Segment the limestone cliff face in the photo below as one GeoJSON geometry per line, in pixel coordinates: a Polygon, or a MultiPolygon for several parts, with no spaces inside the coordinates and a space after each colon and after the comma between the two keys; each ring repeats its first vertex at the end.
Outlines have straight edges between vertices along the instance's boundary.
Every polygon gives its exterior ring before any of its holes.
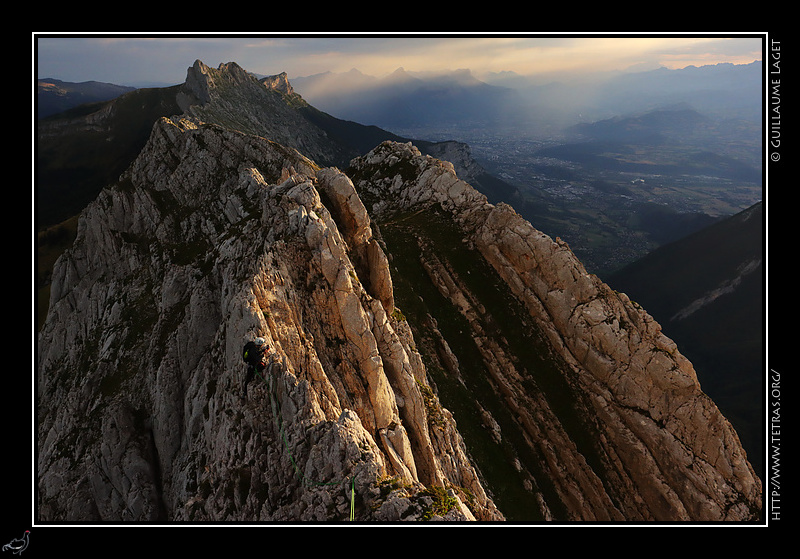
{"type": "MultiPolygon", "coordinates": [[[[701,389],[692,366],[647,312],[588,273],[565,244],[538,231],[505,204],[493,205],[453,174],[452,165],[424,156],[411,145],[385,143],[354,163],[349,171],[387,238],[394,227],[418,245],[418,258],[435,288],[465,318],[494,391],[515,416],[513,428],[521,432],[542,465],[539,478],[532,476],[527,486],[540,495],[542,518],[549,518],[557,505],[560,517],[576,520],[751,520],[760,517],[762,484],[751,468],[734,429],[701,389]],[[462,243],[492,268],[479,283],[468,278],[479,274],[478,265],[457,267],[459,255],[437,252],[434,229],[425,224],[441,219],[436,229],[452,222],[462,243]],[[529,340],[512,341],[519,332],[536,330],[544,340],[537,354],[550,353],[549,362],[557,364],[560,385],[548,380],[534,354],[522,359],[529,340]],[[487,283],[501,284],[522,312],[519,319],[506,309],[488,307],[482,294],[487,283]],[[556,403],[560,395],[570,399],[566,406],[556,403]],[[540,486],[551,485],[549,506],[547,492],[540,486]],[[400,227],[415,220],[422,225],[400,227]]],[[[434,331],[442,368],[457,374],[467,364],[451,352],[437,327],[434,331]]],[[[398,236],[389,251],[399,249],[398,236]]]]}
{"type": "Polygon", "coordinates": [[[38,502],[41,521],[314,520],[413,520],[440,516],[450,519],[503,519],[478,478],[453,419],[431,391],[409,327],[395,310],[386,256],[349,178],[334,168],[322,169],[295,151],[267,140],[177,117],[159,120],[145,149],[118,183],[109,187],[82,213],[77,241],[55,266],[49,317],[38,338],[38,502]],[[240,401],[243,343],[257,335],[268,339],[275,365],[250,384],[247,401],[240,401]]]}

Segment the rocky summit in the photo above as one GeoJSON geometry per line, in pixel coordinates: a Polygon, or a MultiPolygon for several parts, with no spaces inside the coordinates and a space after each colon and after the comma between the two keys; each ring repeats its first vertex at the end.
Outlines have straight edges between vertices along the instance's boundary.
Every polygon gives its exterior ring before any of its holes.
{"type": "MultiPolygon", "coordinates": [[[[494,204],[455,174],[453,164],[423,154],[410,143],[384,142],[343,169],[322,166],[297,149],[210,117],[212,105],[234,112],[236,90],[260,86],[230,65],[213,72],[196,63],[180,101],[186,114],[158,120],[144,149],[117,182],[108,186],[81,214],[76,242],[54,265],[49,314],[38,336],[37,391],[37,515],[40,522],[315,521],[752,521],[761,518],[761,486],[732,427],[701,389],[691,365],[645,310],[588,274],[566,244],[541,233],[506,204],[494,204]],[[258,336],[267,340],[271,364],[248,384],[244,398],[243,345],[258,336]]],[[[294,95],[284,78],[260,83],[276,95],[294,95]]],[[[287,134],[295,121],[283,116],[278,129],[287,134]]]]}

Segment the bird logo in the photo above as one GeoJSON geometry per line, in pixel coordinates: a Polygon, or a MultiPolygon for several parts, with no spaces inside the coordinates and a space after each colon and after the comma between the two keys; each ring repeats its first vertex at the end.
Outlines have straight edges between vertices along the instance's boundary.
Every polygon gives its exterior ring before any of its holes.
{"type": "Polygon", "coordinates": [[[3,546],[3,551],[10,551],[15,554],[19,555],[28,547],[29,541],[29,537],[30,531],[26,530],[22,538],[16,538],[12,540],[8,543],[3,546]]]}

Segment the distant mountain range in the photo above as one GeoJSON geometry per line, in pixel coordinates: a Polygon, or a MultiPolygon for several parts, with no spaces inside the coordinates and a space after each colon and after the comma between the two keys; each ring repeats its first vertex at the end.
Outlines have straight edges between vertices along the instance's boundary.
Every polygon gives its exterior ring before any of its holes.
{"type": "Polygon", "coordinates": [[[354,69],[340,74],[328,72],[307,77],[293,78],[292,82],[297,91],[313,105],[340,118],[392,129],[413,127],[421,125],[433,126],[457,122],[463,125],[492,122],[509,117],[508,108],[517,105],[517,96],[513,90],[487,84],[473,77],[469,70],[462,70],[440,74],[414,74],[401,68],[381,79],[366,75],[354,69]]]}
{"type": "Polygon", "coordinates": [[[451,126],[471,126],[490,124],[494,126],[523,126],[533,124],[567,125],[606,118],[614,115],[653,110],[661,106],[688,103],[700,112],[719,117],[761,120],[762,62],[757,61],[744,65],[721,64],[672,70],[664,68],[643,72],[601,74],[567,77],[552,81],[506,72],[490,75],[480,81],[468,70],[431,74],[412,73],[401,68],[383,78],[366,75],[355,69],[342,73],[327,72],[310,76],[292,78],[293,87],[312,105],[341,118],[393,129],[418,127],[446,123],[451,126]]]}
{"type": "Polygon", "coordinates": [[[49,78],[37,79],[37,117],[41,118],[62,112],[73,107],[84,104],[107,101],[127,92],[134,90],[136,88],[95,81],[76,83],[49,78]]]}

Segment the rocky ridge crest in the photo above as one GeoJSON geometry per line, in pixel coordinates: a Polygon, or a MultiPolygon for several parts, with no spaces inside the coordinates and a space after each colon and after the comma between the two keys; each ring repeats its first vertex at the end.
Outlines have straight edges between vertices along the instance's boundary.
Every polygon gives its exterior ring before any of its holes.
{"type": "Polygon", "coordinates": [[[178,118],[159,120],[146,147],[119,183],[107,189],[82,214],[77,242],[55,265],[50,316],[39,336],[39,511],[43,520],[249,520],[305,521],[346,519],[351,512],[356,520],[419,519],[438,515],[456,519],[502,519],[469,460],[451,415],[433,397],[407,323],[395,316],[384,252],[371,234],[369,218],[346,176],[334,168],[321,169],[298,153],[260,138],[178,118]],[[256,335],[266,337],[277,361],[269,378],[253,381],[247,402],[239,402],[242,344],[256,335]]]}
{"type": "Polygon", "coordinates": [[[434,207],[444,208],[458,224],[465,243],[481,254],[502,279],[562,362],[562,373],[575,392],[577,413],[588,420],[596,449],[581,448],[546,399],[526,387],[527,372],[501,340],[487,336],[484,317],[498,310],[482,308],[453,267],[426,253],[424,242],[420,242],[420,257],[434,284],[470,322],[488,370],[533,446],[539,445],[557,492],[571,519],[598,520],[752,520],[760,516],[762,484],[747,460],[735,430],[702,391],[692,366],[646,311],[587,272],[565,243],[541,233],[505,204],[492,205],[453,173],[452,165],[421,154],[413,145],[385,143],[353,163],[350,173],[363,198],[374,201],[370,212],[378,222],[434,207]]]}

